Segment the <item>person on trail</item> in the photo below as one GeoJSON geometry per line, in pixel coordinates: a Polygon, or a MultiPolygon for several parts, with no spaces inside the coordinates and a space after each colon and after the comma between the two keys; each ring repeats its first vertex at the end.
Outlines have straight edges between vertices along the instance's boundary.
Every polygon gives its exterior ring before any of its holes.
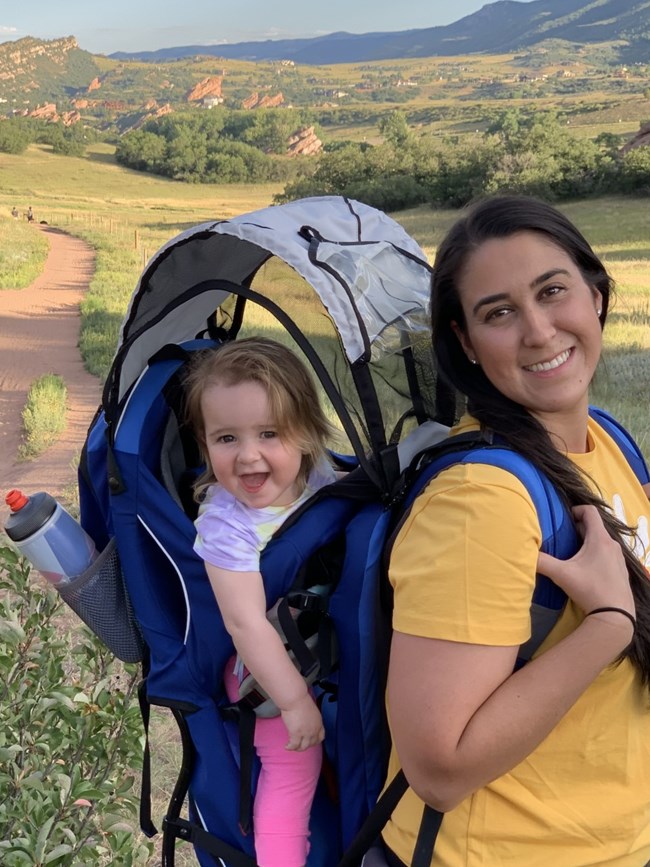
{"type": "Polygon", "coordinates": [[[189,373],[187,384],[187,413],[208,467],[195,486],[200,502],[195,550],[202,558],[226,627],[238,652],[225,667],[224,680],[230,701],[237,701],[242,680],[249,671],[279,709],[277,716],[256,719],[254,744],[262,766],[253,807],[256,860],[260,867],[303,867],[307,862],[310,810],[322,762],[323,721],[306,683],[290,659],[281,638],[267,617],[265,592],[259,565],[261,550],[278,527],[317,489],[335,480],[335,472],[326,459],[325,442],[331,430],[306,367],[294,353],[277,342],[264,338],[245,338],[201,354],[189,373]]]}
{"type": "Polygon", "coordinates": [[[26,215],[28,222],[30,222],[34,221],[34,217],[32,208],[33,207],[29,206],[26,215]]]}
{"type": "Polygon", "coordinates": [[[611,277],[584,237],[562,213],[535,198],[499,195],[476,203],[449,231],[437,251],[432,276],[432,340],[441,374],[466,396],[468,412],[454,432],[481,429],[524,456],[552,482],[572,512],[581,542],[580,550],[565,562],[540,552],[541,534],[536,510],[525,487],[512,475],[496,466],[457,463],[440,473],[418,497],[395,542],[388,571],[394,594],[393,632],[386,701],[393,741],[388,779],[402,766],[410,787],[382,834],[392,867],[411,864],[425,804],[444,812],[431,863],[437,867],[472,867],[510,864],[528,867],[641,867],[650,861],[650,483],[637,477],[618,445],[588,413],[588,389],[601,355],[603,330],[613,290],[611,277]],[[519,647],[529,639],[531,598],[537,571],[547,576],[569,596],[560,618],[530,662],[514,670],[519,647]]]}
{"type": "Polygon", "coordinates": [[[18,219],[19,216],[19,212],[15,205],[11,210],[11,214],[14,219],[18,219]]]}

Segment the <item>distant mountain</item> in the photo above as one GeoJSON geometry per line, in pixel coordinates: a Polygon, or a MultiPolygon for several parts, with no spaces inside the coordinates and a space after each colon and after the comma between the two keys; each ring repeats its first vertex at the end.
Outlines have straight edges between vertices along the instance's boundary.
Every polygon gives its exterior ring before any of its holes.
{"type": "Polygon", "coordinates": [[[627,59],[647,60],[650,53],[650,0],[535,0],[525,3],[514,0],[498,0],[450,25],[405,31],[358,34],[339,32],[311,39],[272,40],[231,44],[185,46],[146,52],[116,52],[109,57],[125,60],[163,61],[198,55],[216,56],[233,59],[262,60],[292,60],[296,63],[318,65],[391,59],[482,53],[504,53],[524,49],[548,39],[562,40],[584,44],[613,41],[628,43],[627,59]]]}

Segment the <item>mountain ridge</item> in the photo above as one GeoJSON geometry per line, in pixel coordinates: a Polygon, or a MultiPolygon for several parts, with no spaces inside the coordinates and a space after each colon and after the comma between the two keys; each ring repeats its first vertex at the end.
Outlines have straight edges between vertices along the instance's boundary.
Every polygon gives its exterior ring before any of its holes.
{"type": "Polygon", "coordinates": [[[353,34],[342,31],[310,38],[184,46],[141,52],[114,52],[108,57],[119,60],[161,61],[199,55],[248,60],[288,60],[307,65],[322,65],[380,60],[481,53],[502,53],[524,49],[548,39],[557,39],[585,44],[607,41],[622,42],[629,61],[636,55],[647,57],[650,47],[650,0],[603,0],[597,4],[583,0],[534,0],[526,3],[515,0],[497,0],[449,25],[392,32],[387,31],[353,34]]]}

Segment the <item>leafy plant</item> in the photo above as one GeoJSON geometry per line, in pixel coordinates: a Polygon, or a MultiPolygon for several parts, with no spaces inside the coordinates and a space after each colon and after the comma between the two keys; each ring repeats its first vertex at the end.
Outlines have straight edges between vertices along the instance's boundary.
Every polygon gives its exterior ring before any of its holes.
{"type": "Polygon", "coordinates": [[[131,701],[137,680],[133,670],[124,669],[85,628],[73,630],[62,614],[62,606],[55,591],[36,583],[25,561],[8,547],[0,548],[0,700],[3,716],[0,738],[0,862],[6,867],[53,865],[117,865],[127,867],[146,863],[153,845],[142,842],[134,843],[132,819],[135,813],[134,772],[141,754],[138,703],[131,701]]]}
{"type": "Polygon", "coordinates": [[[67,389],[61,376],[49,373],[37,378],[30,387],[22,415],[25,438],[19,449],[19,458],[29,459],[37,456],[50,446],[65,429],[67,389]]]}

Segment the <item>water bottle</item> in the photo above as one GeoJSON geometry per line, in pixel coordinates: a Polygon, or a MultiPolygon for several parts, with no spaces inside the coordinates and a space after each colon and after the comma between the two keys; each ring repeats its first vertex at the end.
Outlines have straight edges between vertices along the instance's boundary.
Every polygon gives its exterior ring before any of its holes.
{"type": "Polygon", "coordinates": [[[5,525],[5,531],[18,549],[49,582],[55,585],[66,584],[86,570],[97,556],[94,543],[81,526],[51,495],[45,492],[38,492],[28,497],[15,488],[6,494],[5,501],[12,511],[5,525]]]}

